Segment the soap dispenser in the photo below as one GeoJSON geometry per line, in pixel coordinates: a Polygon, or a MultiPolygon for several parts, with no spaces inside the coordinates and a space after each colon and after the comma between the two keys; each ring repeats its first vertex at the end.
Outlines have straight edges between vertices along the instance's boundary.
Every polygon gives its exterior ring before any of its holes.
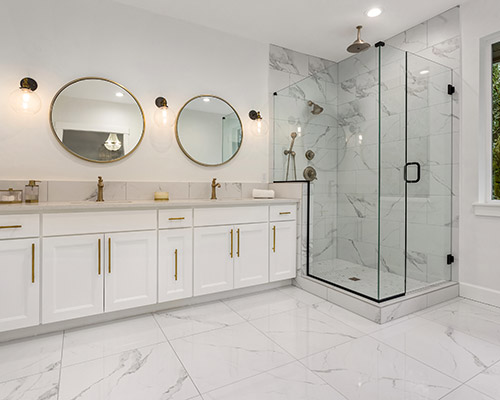
{"type": "Polygon", "coordinates": [[[25,202],[28,203],[38,203],[39,201],[39,186],[36,184],[41,181],[31,180],[30,180],[28,185],[25,186],[25,202]]]}

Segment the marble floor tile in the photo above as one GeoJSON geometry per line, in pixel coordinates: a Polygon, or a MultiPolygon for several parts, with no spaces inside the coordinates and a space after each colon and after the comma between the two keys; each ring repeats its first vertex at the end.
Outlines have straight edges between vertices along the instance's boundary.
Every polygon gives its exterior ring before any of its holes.
{"type": "Polygon", "coordinates": [[[467,386],[463,385],[449,394],[442,398],[442,400],[494,400],[494,399],[467,386]]]}
{"type": "Polygon", "coordinates": [[[32,375],[39,374],[55,370],[59,370],[61,362],[62,341],[63,337],[62,333],[53,334],[4,344],[0,344],[0,382],[8,381],[32,375]]]}
{"type": "Polygon", "coordinates": [[[91,326],[87,328],[82,328],[66,331],[64,335],[64,340],[62,365],[67,366],[78,363],[108,356],[126,351],[167,341],[163,333],[152,315],[148,314],[143,316],[91,326]]]}
{"type": "Polygon", "coordinates": [[[332,303],[325,301],[325,302],[314,304],[313,308],[342,322],[364,333],[368,334],[388,327],[401,322],[405,321],[411,317],[411,315],[400,318],[383,324],[379,324],[352,312],[332,303]]]}
{"type": "Polygon", "coordinates": [[[247,320],[255,319],[306,306],[304,303],[278,290],[273,290],[261,293],[225,300],[223,302],[240,315],[247,320]]]}
{"type": "Polygon", "coordinates": [[[455,388],[459,386],[459,382],[419,362],[408,356],[369,337],[364,337],[314,355],[303,360],[305,365],[350,400],[435,400],[440,399],[455,388]]]}
{"type": "Polygon", "coordinates": [[[2,383],[0,383],[0,399],[5,400],[57,400],[59,383],[59,367],[57,369],[40,374],[32,375],[2,383]]]}
{"type": "Polygon", "coordinates": [[[494,398],[500,398],[500,363],[497,364],[489,368],[485,371],[475,377],[466,384],[477,390],[494,398]]]}
{"type": "Polygon", "coordinates": [[[500,308],[491,306],[465,299],[460,300],[443,306],[428,312],[420,314],[422,317],[490,342],[494,344],[500,345],[500,308]]]}
{"type": "Polygon", "coordinates": [[[302,358],[307,356],[360,337],[363,333],[310,307],[301,308],[262,318],[251,322],[254,326],[295,357],[302,358]]]}
{"type": "Polygon", "coordinates": [[[60,386],[59,400],[135,400],[139,399],[156,400],[172,399],[179,400],[187,400],[199,394],[168,342],[155,345],[127,351],[111,356],[62,368],[60,386]]]}
{"type": "Polygon", "coordinates": [[[230,384],[242,379],[247,378],[291,362],[293,358],[249,323],[244,323],[216,330],[178,339],[171,341],[172,346],[189,373],[195,384],[202,393],[230,384]]]}
{"type": "Polygon", "coordinates": [[[221,302],[215,302],[207,304],[168,311],[154,314],[155,317],[166,336],[170,340],[229,326],[246,321],[225,304],[221,302]]]}
{"type": "Polygon", "coordinates": [[[278,289],[278,290],[305,304],[310,305],[316,304],[324,301],[324,299],[307,292],[295,286],[286,286],[278,289]]]}
{"type": "Polygon", "coordinates": [[[500,360],[500,347],[455,330],[418,317],[409,320],[377,332],[371,335],[376,339],[381,341],[458,380],[464,382],[481,372],[500,360]]]}
{"type": "Polygon", "coordinates": [[[205,400],[253,400],[257,399],[262,400],[345,400],[345,398],[304,366],[300,362],[296,362],[280,367],[208,393],[204,395],[205,400]]]}

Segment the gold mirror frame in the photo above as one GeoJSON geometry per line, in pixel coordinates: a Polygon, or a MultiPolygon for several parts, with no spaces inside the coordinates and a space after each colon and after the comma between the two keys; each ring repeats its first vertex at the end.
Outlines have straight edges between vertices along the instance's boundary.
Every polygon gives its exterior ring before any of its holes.
{"type": "Polygon", "coordinates": [[[100,164],[116,162],[122,160],[132,154],[139,146],[144,138],[146,125],[144,111],[137,98],[124,86],[112,80],[99,77],[82,77],[69,82],[62,87],[54,96],[51,102],[49,110],[49,118],[51,130],[58,141],[64,149],[73,155],[83,160],[100,164]],[[102,161],[90,159],[82,156],[69,149],[62,141],[57,134],[54,127],[54,122],[52,117],[54,104],[58,97],[65,89],[74,84],[81,81],[85,81],[86,80],[99,80],[114,84],[128,93],[133,98],[137,105],[141,114],[143,122],[141,137],[132,150],[122,156],[122,157],[111,160],[104,160],[102,161]]]}
{"type": "Polygon", "coordinates": [[[179,146],[183,153],[192,161],[200,165],[208,167],[215,167],[223,165],[231,161],[237,155],[241,148],[243,143],[244,134],[243,125],[239,115],[233,106],[223,98],[213,95],[198,95],[188,100],[182,107],[179,111],[177,115],[175,125],[175,129],[176,139],[179,146]],[[199,161],[193,158],[183,146],[181,142],[179,137],[178,126],[178,122],[181,114],[185,107],[192,101],[199,98],[203,98],[204,97],[209,97],[217,99],[222,101],[228,105],[233,111],[237,117],[241,127],[241,141],[239,146],[236,152],[227,160],[221,163],[217,164],[206,164],[199,161]]]}

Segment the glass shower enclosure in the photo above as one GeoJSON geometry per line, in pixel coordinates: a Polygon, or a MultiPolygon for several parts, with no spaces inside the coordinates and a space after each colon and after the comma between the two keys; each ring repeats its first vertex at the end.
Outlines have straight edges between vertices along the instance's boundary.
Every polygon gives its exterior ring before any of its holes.
{"type": "Polygon", "coordinates": [[[422,57],[380,43],[368,50],[352,56],[274,94],[274,181],[309,181],[309,241],[307,263],[304,274],[378,302],[384,301],[452,279],[450,269],[452,214],[452,70],[422,57]]]}

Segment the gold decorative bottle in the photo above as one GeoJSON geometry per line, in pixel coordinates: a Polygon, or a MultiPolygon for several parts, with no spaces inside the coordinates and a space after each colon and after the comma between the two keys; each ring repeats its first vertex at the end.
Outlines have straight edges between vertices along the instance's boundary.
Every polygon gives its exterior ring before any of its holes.
{"type": "Polygon", "coordinates": [[[28,203],[38,203],[39,201],[39,187],[36,183],[41,181],[31,180],[30,180],[28,185],[25,186],[25,202],[28,203]]]}

